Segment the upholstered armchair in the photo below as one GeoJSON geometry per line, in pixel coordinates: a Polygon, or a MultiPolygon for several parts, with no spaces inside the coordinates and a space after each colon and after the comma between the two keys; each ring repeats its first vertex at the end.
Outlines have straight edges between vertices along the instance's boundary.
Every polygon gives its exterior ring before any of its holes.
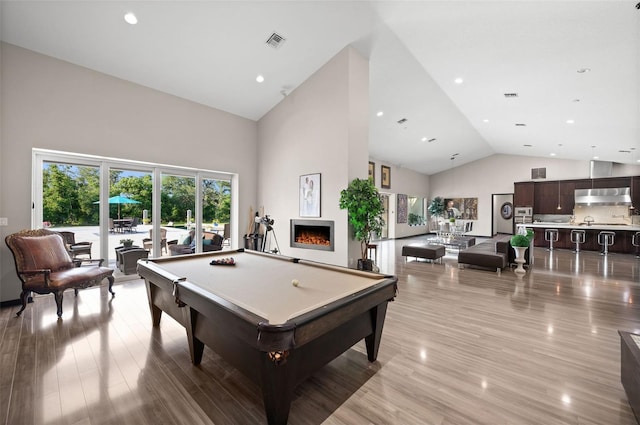
{"type": "Polygon", "coordinates": [[[57,306],[57,316],[62,317],[63,291],[73,288],[76,296],[79,289],[100,284],[106,278],[109,282],[108,291],[114,296],[112,286],[114,281],[113,270],[102,266],[103,259],[72,259],[60,234],[46,229],[26,230],[6,236],[5,240],[14,257],[16,272],[22,283],[22,291],[20,296],[23,306],[17,314],[19,317],[26,307],[28,297],[31,292],[42,294],[53,293],[57,306]]]}

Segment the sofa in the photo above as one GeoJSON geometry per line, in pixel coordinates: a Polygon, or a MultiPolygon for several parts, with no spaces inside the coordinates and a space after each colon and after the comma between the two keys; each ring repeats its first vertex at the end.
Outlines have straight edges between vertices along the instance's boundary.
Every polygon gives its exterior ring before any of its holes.
{"type": "MultiPolygon", "coordinates": [[[[190,230],[188,237],[179,243],[175,244],[170,244],[168,247],[171,255],[181,255],[195,253],[195,244],[193,241],[195,234],[195,230],[190,230]]],[[[224,240],[224,237],[214,232],[203,232],[202,247],[202,252],[218,251],[222,249],[222,244],[224,240]]]]}
{"type": "MultiPolygon", "coordinates": [[[[458,262],[460,269],[466,265],[495,270],[498,273],[509,265],[514,263],[515,257],[515,253],[510,244],[511,235],[506,235],[495,240],[487,241],[459,251],[458,256],[458,262]]],[[[527,260],[524,265],[529,264],[529,248],[524,255],[527,260]]]]}

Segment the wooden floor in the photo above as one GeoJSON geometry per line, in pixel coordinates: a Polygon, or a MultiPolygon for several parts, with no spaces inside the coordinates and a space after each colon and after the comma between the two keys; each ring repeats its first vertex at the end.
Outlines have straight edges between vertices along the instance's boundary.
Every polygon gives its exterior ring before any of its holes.
{"type": "MultiPolygon", "coordinates": [[[[382,271],[399,275],[399,296],[389,307],[378,362],[369,364],[361,342],[297,387],[289,424],[591,424],[608,425],[636,423],[620,381],[620,351],[617,330],[640,332],[640,260],[630,255],[603,256],[587,251],[577,256],[569,251],[548,252],[536,247],[534,267],[520,280],[510,269],[502,273],[458,267],[454,255],[447,255],[443,264],[408,261],[399,256],[401,246],[419,238],[379,242],[377,256],[382,271]]],[[[16,307],[0,309],[0,424],[266,424],[260,390],[207,347],[201,366],[190,365],[185,331],[165,314],[159,329],[152,329],[143,281],[133,280],[114,286],[117,295],[112,301],[104,288],[84,289],[76,299],[70,291],[64,301],[64,317],[58,322],[52,296],[37,297],[20,318],[15,318],[16,307]]]]}

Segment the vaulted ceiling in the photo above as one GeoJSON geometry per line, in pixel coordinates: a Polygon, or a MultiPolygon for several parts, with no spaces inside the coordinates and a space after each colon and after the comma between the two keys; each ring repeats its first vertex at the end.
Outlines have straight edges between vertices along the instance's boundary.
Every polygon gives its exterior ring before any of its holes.
{"type": "Polygon", "coordinates": [[[640,14],[635,0],[569,1],[154,1],[132,2],[104,1],[2,1],[1,40],[256,121],[348,44],[370,59],[370,155],[378,159],[424,173],[431,174],[497,153],[588,160],[596,156],[601,160],[637,164],[640,159],[640,14]],[[286,39],[276,49],[265,43],[274,32],[286,39]],[[133,11],[139,23],[130,26],[122,17],[133,11]],[[262,75],[265,82],[257,83],[256,76],[262,75]]]}

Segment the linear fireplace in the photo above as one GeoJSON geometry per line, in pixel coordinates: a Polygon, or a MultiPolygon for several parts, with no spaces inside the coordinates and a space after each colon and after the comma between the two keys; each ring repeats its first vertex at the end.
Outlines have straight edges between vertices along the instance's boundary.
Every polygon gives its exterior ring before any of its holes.
{"type": "Polygon", "coordinates": [[[305,220],[291,219],[290,242],[290,246],[298,248],[334,251],[334,222],[327,220],[305,220]]]}

